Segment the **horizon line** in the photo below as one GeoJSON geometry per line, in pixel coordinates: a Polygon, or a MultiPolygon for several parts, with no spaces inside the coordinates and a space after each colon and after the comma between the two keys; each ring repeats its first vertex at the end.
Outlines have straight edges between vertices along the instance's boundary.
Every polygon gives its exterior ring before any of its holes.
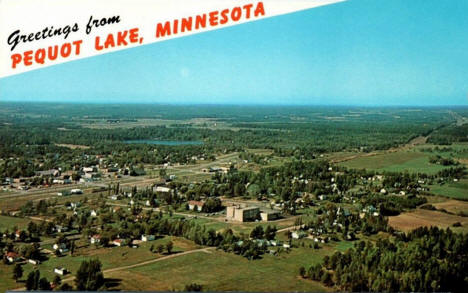
{"type": "Polygon", "coordinates": [[[373,107],[371,108],[380,107],[468,107],[468,104],[428,104],[424,105],[420,104],[340,104],[332,103],[328,104],[312,103],[225,103],[219,102],[221,103],[182,102],[178,103],[162,102],[147,102],[139,101],[125,102],[121,101],[115,102],[85,101],[32,101],[28,100],[24,101],[16,100],[5,100],[0,102],[4,104],[11,103],[36,104],[59,104],[82,105],[153,105],[176,106],[228,106],[267,107],[373,107]]]}

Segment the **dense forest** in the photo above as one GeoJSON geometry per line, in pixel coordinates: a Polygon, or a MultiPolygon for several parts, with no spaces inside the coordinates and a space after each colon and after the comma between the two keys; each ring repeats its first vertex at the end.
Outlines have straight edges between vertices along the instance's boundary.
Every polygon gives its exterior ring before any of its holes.
{"type": "Polygon", "coordinates": [[[381,239],[374,243],[361,241],[355,244],[354,248],[350,249],[343,253],[337,252],[330,257],[325,257],[322,263],[310,267],[307,271],[302,270],[304,276],[324,283],[329,286],[334,286],[344,291],[411,292],[447,291],[456,292],[464,292],[468,286],[468,280],[466,273],[468,262],[468,235],[453,233],[450,229],[444,230],[435,227],[431,228],[419,228],[407,234],[402,234],[393,240],[381,239]]]}

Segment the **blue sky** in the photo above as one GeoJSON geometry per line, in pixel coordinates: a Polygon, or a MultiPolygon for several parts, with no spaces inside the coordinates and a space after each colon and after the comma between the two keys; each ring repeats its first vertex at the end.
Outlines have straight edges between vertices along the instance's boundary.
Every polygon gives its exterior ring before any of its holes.
{"type": "Polygon", "coordinates": [[[141,102],[148,103],[256,104],[369,105],[468,105],[468,0],[350,0],[345,2],[210,32],[67,63],[6,78],[0,79],[0,101],[39,101],[125,103],[141,102]]]}

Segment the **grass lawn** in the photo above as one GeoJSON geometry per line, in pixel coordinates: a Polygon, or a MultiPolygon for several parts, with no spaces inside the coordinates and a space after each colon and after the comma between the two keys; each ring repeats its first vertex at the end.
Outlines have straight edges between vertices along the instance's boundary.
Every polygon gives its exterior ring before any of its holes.
{"type": "Polygon", "coordinates": [[[300,247],[292,250],[289,254],[284,253],[279,256],[265,255],[259,260],[250,261],[240,256],[230,253],[225,253],[221,251],[203,252],[186,255],[160,262],[128,270],[109,273],[106,277],[122,279],[119,289],[126,290],[183,290],[185,285],[191,283],[197,283],[203,285],[204,290],[209,291],[307,291],[321,292],[330,290],[319,283],[308,280],[304,280],[298,276],[298,268],[302,266],[307,267],[320,261],[324,256],[332,253],[331,249],[321,249],[317,250],[300,247]]]}
{"type": "Polygon", "coordinates": [[[23,218],[6,216],[0,216],[0,231],[4,231],[5,229],[9,229],[12,233],[11,229],[16,226],[20,229],[23,229],[27,227],[28,223],[32,221],[33,220],[23,218]]]}
{"type": "Polygon", "coordinates": [[[12,274],[14,266],[15,265],[6,265],[2,263],[0,265],[0,292],[4,292],[10,289],[15,288],[23,287],[25,283],[16,283],[12,278],[12,274]]]}

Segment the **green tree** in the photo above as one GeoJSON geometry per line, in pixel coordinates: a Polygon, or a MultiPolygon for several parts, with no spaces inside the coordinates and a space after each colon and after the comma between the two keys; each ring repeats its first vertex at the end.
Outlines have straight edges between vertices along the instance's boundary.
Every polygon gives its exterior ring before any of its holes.
{"type": "Polygon", "coordinates": [[[23,269],[21,265],[20,264],[16,264],[13,270],[13,278],[17,283],[18,279],[20,279],[23,275],[23,269]]]}
{"type": "Polygon", "coordinates": [[[95,291],[99,289],[104,283],[104,277],[102,271],[102,266],[101,262],[97,259],[93,259],[88,261],[87,260],[83,260],[76,274],[75,283],[78,290],[85,291],[95,291]]]}
{"type": "Polygon", "coordinates": [[[251,231],[250,236],[251,238],[256,239],[262,239],[264,235],[264,231],[262,226],[258,225],[260,226],[257,226],[251,231]]]}
{"type": "Polygon", "coordinates": [[[39,280],[39,290],[48,291],[52,290],[51,289],[50,283],[47,279],[47,278],[44,277],[39,280]]]}
{"type": "Polygon", "coordinates": [[[189,292],[199,292],[203,290],[203,286],[199,284],[195,283],[193,283],[185,285],[184,291],[189,292]]]}
{"type": "Polygon", "coordinates": [[[163,244],[159,244],[157,247],[157,252],[160,254],[162,254],[164,250],[164,245],[163,244]]]}
{"type": "Polygon", "coordinates": [[[299,275],[303,278],[307,277],[306,276],[306,271],[304,267],[302,265],[299,269],[299,275]]]}
{"type": "Polygon", "coordinates": [[[28,275],[26,282],[26,289],[29,291],[33,290],[37,290],[39,286],[40,272],[37,270],[33,271],[31,271],[28,275]]]}
{"type": "Polygon", "coordinates": [[[170,241],[166,244],[166,249],[169,255],[170,254],[171,254],[173,247],[173,243],[174,242],[170,241]]]}
{"type": "Polygon", "coordinates": [[[56,286],[59,286],[60,285],[62,281],[60,276],[56,275],[55,276],[53,280],[53,284],[56,286]]]}

